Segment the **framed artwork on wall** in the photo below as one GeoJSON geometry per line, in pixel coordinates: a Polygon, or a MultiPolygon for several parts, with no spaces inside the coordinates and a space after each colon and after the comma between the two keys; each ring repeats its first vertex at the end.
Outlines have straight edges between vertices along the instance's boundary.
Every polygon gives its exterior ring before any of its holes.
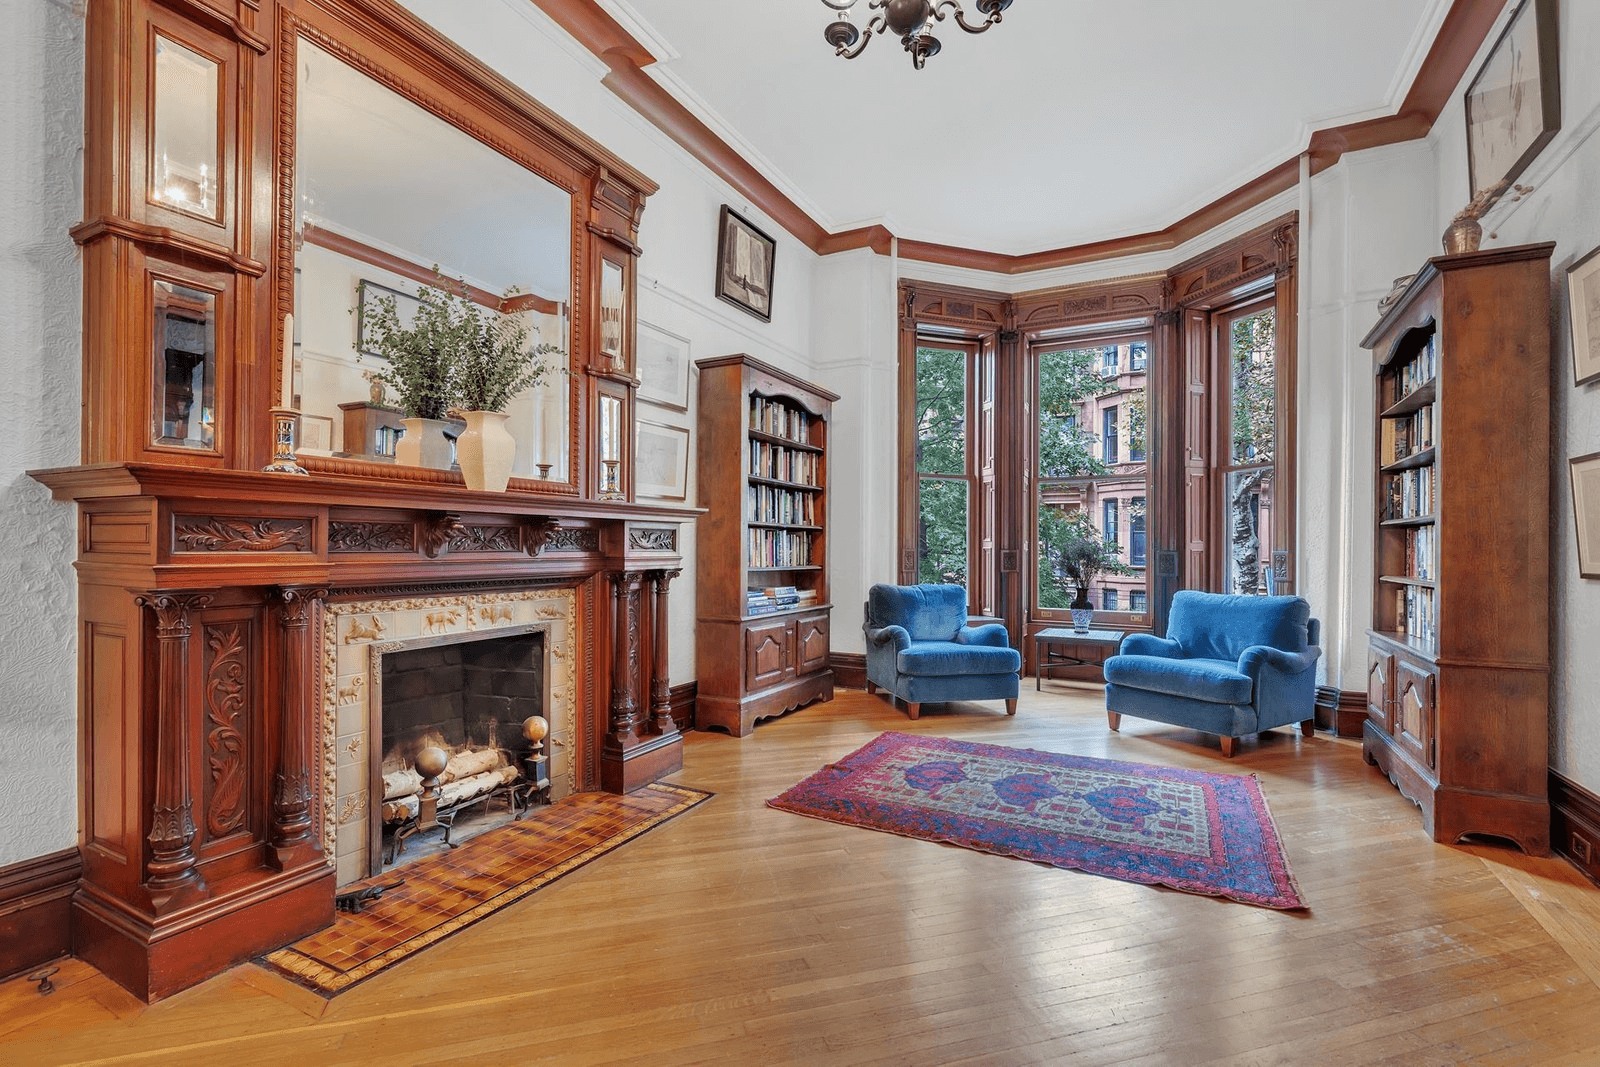
{"type": "Polygon", "coordinates": [[[1580,577],[1600,579],[1600,453],[1592,453],[1570,460],[1570,470],[1578,547],[1578,562],[1580,577]]]}
{"type": "Polygon", "coordinates": [[[1567,283],[1570,325],[1573,349],[1575,384],[1580,385],[1600,379],[1600,247],[1597,247],[1572,264],[1567,271],[1567,283]]]}
{"type": "Polygon", "coordinates": [[[735,305],[764,321],[770,321],[776,241],[723,204],[720,215],[716,289],[718,297],[735,305]]]}
{"type": "Polygon", "coordinates": [[[410,327],[421,301],[414,295],[363,279],[357,284],[357,336],[356,347],[359,354],[382,359],[381,354],[372,349],[369,337],[371,316],[376,313],[376,301],[386,296],[394,300],[397,317],[403,327],[410,327]]]}
{"type": "Polygon", "coordinates": [[[1513,182],[1554,136],[1560,125],[1559,60],[1556,17],[1559,0],[1523,0],[1466,90],[1465,99],[1470,195],[1501,181],[1513,182]]]}
{"type": "Polygon", "coordinates": [[[637,371],[641,381],[638,394],[641,399],[660,406],[680,411],[687,411],[691,346],[688,340],[641,320],[637,325],[638,331],[636,345],[637,371]]]}
{"type": "Polygon", "coordinates": [[[635,475],[636,494],[664,500],[685,501],[687,493],[687,474],[689,443],[689,432],[687,428],[641,420],[637,424],[635,439],[636,456],[635,475]]]}

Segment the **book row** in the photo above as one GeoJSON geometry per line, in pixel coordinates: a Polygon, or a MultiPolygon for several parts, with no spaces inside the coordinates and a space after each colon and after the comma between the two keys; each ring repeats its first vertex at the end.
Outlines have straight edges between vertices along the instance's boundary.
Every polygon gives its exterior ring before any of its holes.
{"type": "Polygon", "coordinates": [[[1384,505],[1382,519],[1387,520],[1412,518],[1432,514],[1434,510],[1434,468],[1430,466],[1395,473],[1384,477],[1384,505]]]}
{"type": "Polygon", "coordinates": [[[1412,359],[1398,369],[1394,376],[1394,393],[1389,399],[1390,404],[1397,403],[1420,386],[1434,379],[1437,371],[1435,336],[1430,336],[1425,345],[1412,359]]]}
{"type": "Polygon", "coordinates": [[[1436,596],[1434,590],[1415,586],[1406,586],[1396,591],[1395,620],[1395,631],[1422,642],[1433,643],[1437,638],[1436,596]]]}
{"type": "Polygon", "coordinates": [[[789,531],[756,528],[748,530],[748,565],[752,567],[798,567],[811,565],[812,534],[805,532],[789,531]]]}
{"type": "Polygon", "coordinates": [[[813,452],[796,450],[763,442],[751,442],[749,475],[806,485],[816,485],[819,467],[819,454],[813,452]]]}
{"type": "Polygon", "coordinates": [[[1434,406],[1430,404],[1407,416],[1383,420],[1385,444],[1381,461],[1386,464],[1401,461],[1434,445],[1434,406]]]}
{"type": "Polygon", "coordinates": [[[806,411],[753,394],[750,401],[750,429],[800,442],[809,442],[810,417],[806,411]]]}
{"type": "Polygon", "coordinates": [[[747,519],[752,522],[777,523],[795,525],[818,525],[817,494],[762,485],[748,485],[747,490],[747,519]]]}
{"type": "Polygon", "coordinates": [[[1404,543],[1404,573],[1408,576],[1425,580],[1434,580],[1436,576],[1436,560],[1437,530],[1433,525],[1406,529],[1404,543]]]}

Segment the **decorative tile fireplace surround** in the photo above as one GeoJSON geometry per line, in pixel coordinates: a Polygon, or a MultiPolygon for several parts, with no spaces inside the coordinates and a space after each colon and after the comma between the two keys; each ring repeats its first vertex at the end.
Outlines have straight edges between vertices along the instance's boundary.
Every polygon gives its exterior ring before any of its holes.
{"type": "MultiPolygon", "coordinates": [[[[348,601],[327,606],[323,617],[320,679],[321,818],[323,851],[335,867],[340,886],[382,870],[371,851],[381,819],[371,791],[384,754],[374,733],[382,703],[381,660],[420,643],[472,637],[480,640],[535,632],[543,635],[544,695],[541,713],[551,725],[546,747],[554,754],[550,801],[577,791],[577,678],[572,665],[577,644],[577,602],[573,589],[544,587],[517,591],[348,601]]],[[[501,742],[515,741],[515,723],[507,721],[501,742]]]]}
{"type": "Polygon", "coordinates": [[[554,796],[581,790],[629,791],[681,768],[681,739],[671,717],[666,626],[668,586],[680,571],[679,524],[693,519],[693,509],[530,493],[485,493],[435,481],[406,482],[321,473],[307,477],[135,464],[108,464],[34,473],[79,511],[83,875],[73,902],[73,951],[146,999],[159,999],[231,964],[299,938],[331,922],[335,885],[366,874],[371,859],[371,714],[377,661],[391,648],[535,631],[543,636],[544,715],[550,722],[554,796]]]}

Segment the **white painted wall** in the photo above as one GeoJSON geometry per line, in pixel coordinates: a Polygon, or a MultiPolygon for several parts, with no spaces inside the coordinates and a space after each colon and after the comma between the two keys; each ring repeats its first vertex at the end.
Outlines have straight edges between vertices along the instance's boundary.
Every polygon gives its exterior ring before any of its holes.
{"type": "Polygon", "coordinates": [[[82,282],[77,249],[66,231],[80,219],[84,61],[82,5],[62,0],[4,0],[0,58],[6,92],[0,96],[0,122],[5,148],[0,154],[0,377],[5,383],[7,433],[0,440],[0,703],[0,866],[73,846],[77,841],[76,764],[75,516],[73,507],[54,503],[45,488],[25,475],[28,469],[76,464],[79,458],[82,282]]]}

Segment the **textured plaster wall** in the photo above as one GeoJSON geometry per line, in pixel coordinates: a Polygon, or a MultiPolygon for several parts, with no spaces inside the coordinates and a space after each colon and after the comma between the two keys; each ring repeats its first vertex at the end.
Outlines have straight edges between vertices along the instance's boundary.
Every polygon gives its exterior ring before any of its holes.
{"type": "MultiPolygon", "coordinates": [[[[1600,40],[1600,5],[1590,0],[1562,0],[1559,6],[1562,129],[1517,180],[1535,190],[1520,202],[1499,204],[1484,220],[1485,248],[1555,240],[1552,262],[1552,428],[1550,477],[1551,667],[1551,767],[1592,791],[1600,792],[1600,698],[1600,580],[1579,577],[1568,459],[1600,451],[1600,382],[1576,387],[1565,281],[1566,268],[1600,244],[1600,64],[1595,64],[1595,43],[1600,40]]],[[[1441,233],[1453,213],[1469,199],[1462,97],[1465,79],[1435,126],[1431,140],[1438,162],[1438,208],[1435,225],[1441,233]]],[[[1502,24],[1516,4],[1508,3],[1502,24]]]]}
{"type": "Polygon", "coordinates": [[[80,218],[83,62],[83,5],[62,0],[4,0],[5,33],[0,36],[0,122],[5,148],[0,154],[0,366],[9,431],[0,440],[0,706],[0,866],[75,845],[76,837],[76,709],[74,508],[52,502],[46,489],[23,473],[28,469],[77,463],[79,455],[79,411],[81,271],[68,228],[80,218]]]}

